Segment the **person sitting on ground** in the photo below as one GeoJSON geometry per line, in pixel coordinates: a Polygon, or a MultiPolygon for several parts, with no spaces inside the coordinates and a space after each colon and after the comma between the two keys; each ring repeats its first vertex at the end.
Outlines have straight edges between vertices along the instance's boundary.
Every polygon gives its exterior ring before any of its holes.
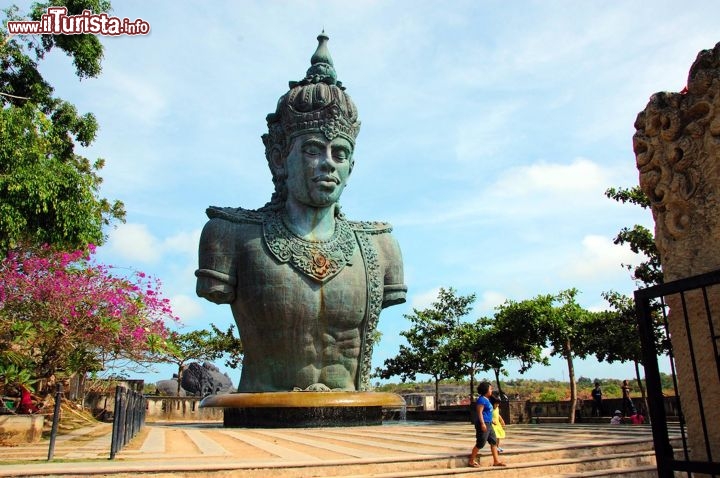
{"type": "Polygon", "coordinates": [[[40,410],[33,402],[31,392],[24,386],[20,386],[21,399],[17,409],[17,414],[31,414],[36,413],[40,410]]]}
{"type": "Polygon", "coordinates": [[[615,410],[614,414],[610,421],[610,424],[617,425],[622,424],[622,412],[619,410],[615,410]]]}
{"type": "Polygon", "coordinates": [[[635,425],[639,425],[643,424],[645,421],[645,419],[641,412],[636,412],[635,414],[631,415],[630,419],[632,424],[635,425]]]}

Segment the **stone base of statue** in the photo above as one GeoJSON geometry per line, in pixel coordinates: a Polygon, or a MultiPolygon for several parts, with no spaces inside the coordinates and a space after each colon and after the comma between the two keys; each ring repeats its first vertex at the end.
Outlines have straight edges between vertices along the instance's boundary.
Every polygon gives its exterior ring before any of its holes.
{"type": "Polygon", "coordinates": [[[298,391],[296,392],[277,392],[237,393],[207,396],[201,403],[199,407],[220,407],[224,409],[224,427],[273,428],[292,428],[381,425],[383,408],[398,409],[405,407],[405,402],[398,394],[375,392],[321,392],[298,391]]]}

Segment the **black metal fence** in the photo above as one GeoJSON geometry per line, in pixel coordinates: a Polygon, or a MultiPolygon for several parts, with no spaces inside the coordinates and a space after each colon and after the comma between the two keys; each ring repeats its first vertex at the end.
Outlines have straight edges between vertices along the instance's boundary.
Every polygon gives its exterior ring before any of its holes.
{"type": "MultiPolygon", "coordinates": [[[[718,396],[703,396],[698,370],[714,366],[718,373],[702,376],[713,377],[720,383],[720,356],[718,352],[719,335],[714,326],[709,295],[714,294],[713,300],[720,296],[720,270],[635,291],[635,298],[643,355],[643,362],[648,393],[648,402],[659,478],[675,477],[675,472],[685,472],[689,478],[694,473],[706,474],[715,477],[720,476],[720,457],[713,456],[710,444],[710,430],[717,430],[718,423],[709,423],[705,416],[707,404],[717,404],[718,396]],[[669,357],[679,417],[683,449],[676,454],[670,444],[667,422],[658,364],[659,354],[656,344],[656,320],[660,316],[662,329],[668,344],[670,335],[667,299],[673,297],[673,305],[682,309],[672,311],[674,321],[684,320],[685,337],[691,363],[691,371],[693,375],[695,400],[683,400],[679,392],[674,356],[671,345],[669,357]],[[702,433],[705,445],[704,450],[694,450],[695,461],[691,459],[685,417],[689,411],[688,406],[698,407],[693,413],[699,413],[701,426],[699,430],[692,430],[693,434],[702,433]],[[703,312],[707,322],[710,344],[697,343],[701,334],[692,334],[689,315],[703,312]],[[715,363],[697,363],[696,350],[710,346],[714,349],[715,363]],[[703,306],[688,311],[688,294],[694,294],[703,306]],[[702,455],[706,456],[703,461],[696,458],[702,455]]],[[[674,347],[679,349],[677,341],[682,337],[674,337],[674,347]]],[[[686,384],[685,393],[690,393],[686,384]]]]}
{"type": "Polygon", "coordinates": [[[116,388],[112,435],[110,455],[110,459],[114,459],[116,453],[122,449],[141,429],[144,425],[147,405],[146,399],[142,394],[121,386],[117,386],[116,388]]]}

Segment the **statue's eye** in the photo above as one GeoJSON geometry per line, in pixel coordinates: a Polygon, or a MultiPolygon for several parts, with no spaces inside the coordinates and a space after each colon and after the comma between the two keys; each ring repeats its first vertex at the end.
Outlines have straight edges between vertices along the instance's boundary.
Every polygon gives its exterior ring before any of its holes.
{"type": "Polygon", "coordinates": [[[320,149],[317,145],[310,144],[304,146],[303,149],[304,154],[313,156],[318,155],[319,155],[321,150],[320,149]]]}
{"type": "Polygon", "coordinates": [[[338,150],[333,150],[333,159],[338,162],[342,162],[346,160],[347,160],[348,156],[349,156],[347,151],[343,149],[336,149],[338,150]]]}

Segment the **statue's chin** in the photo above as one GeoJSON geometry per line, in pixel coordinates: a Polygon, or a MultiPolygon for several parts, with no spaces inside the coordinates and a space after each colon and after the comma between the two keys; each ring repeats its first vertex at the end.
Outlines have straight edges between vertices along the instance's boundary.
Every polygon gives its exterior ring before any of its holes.
{"type": "Polygon", "coordinates": [[[330,207],[337,202],[337,198],[333,197],[321,196],[319,197],[315,197],[310,200],[305,205],[312,208],[326,208],[330,207]]]}

